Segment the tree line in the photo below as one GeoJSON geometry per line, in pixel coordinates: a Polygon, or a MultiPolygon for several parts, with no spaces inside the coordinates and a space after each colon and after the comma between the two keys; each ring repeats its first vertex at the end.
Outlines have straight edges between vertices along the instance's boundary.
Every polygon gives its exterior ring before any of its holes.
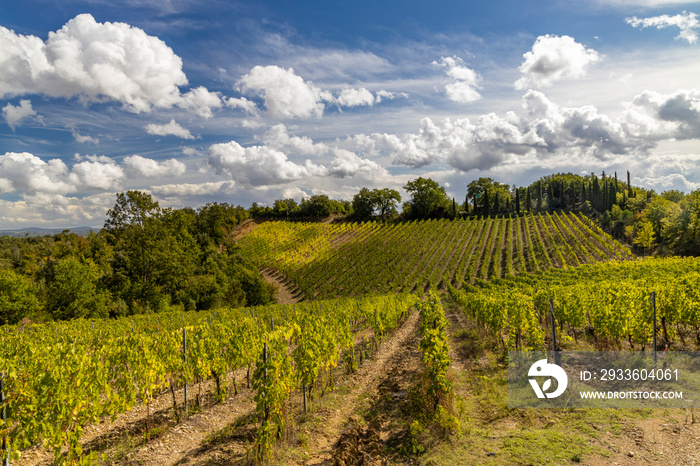
{"type": "Polygon", "coordinates": [[[210,203],[195,210],[191,208],[175,209],[163,208],[148,194],[138,191],[117,194],[115,206],[109,210],[104,226],[100,231],[84,237],[66,231],[54,236],[16,238],[8,236],[0,236],[0,324],[15,323],[26,317],[36,320],[64,320],[82,317],[113,317],[170,310],[199,310],[227,306],[234,307],[266,304],[273,301],[273,287],[267,283],[230,238],[230,234],[239,223],[251,217],[248,210],[226,204],[210,203]]]}

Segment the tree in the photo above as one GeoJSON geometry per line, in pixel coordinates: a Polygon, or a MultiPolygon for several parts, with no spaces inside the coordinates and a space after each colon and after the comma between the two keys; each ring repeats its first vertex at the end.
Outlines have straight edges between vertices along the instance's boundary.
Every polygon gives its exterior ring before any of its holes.
{"type": "Polygon", "coordinates": [[[527,188],[526,195],[526,210],[529,212],[531,209],[531,193],[529,185],[527,188]]]}
{"type": "Polygon", "coordinates": [[[108,313],[107,307],[108,295],[103,291],[97,289],[98,272],[95,264],[91,261],[87,263],[82,263],[75,256],[67,256],[53,264],[53,276],[47,287],[47,309],[54,319],[61,320],[67,320],[77,318],[102,318],[107,317],[108,313]]]}
{"type": "Polygon", "coordinates": [[[482,211],[483,215],[489,215],[493,210],[496,214],[500,213],[502,206],[506,205],[511,196],[509,185],[497,182],[490,178],[483,177],[472,181],[467,186],[467,196],[475,199],[475,210],[477,210],[476,199],[482,199],[482,211]]]}
{"type": "Polygon", "coordinates": [[[396,214],[396,210],[397,204],[401,202],[401,196],[397,190],[386,188],[381,189],[376,189],[372,190],[372,197],[374,208],[379,211],[379,215],[384,220],[388,215],[392,215],[396,214]]]}
{"type": "Polygon", "coordinates": [[[40,302],[37,297],[38,291],[37,287],[31,279],[20,274],[11,269],[2,268],[0,271],[0,325],[15,324],[25,317],[29,317],[34,318],[41,308],[40,302]]]}
{"type": "Polygon", "coordinates": [[[515,204],[516,214],[519,215],[520,215],[520,203],[521,205],[520,198],[520,189],[518,188],[516,188],[515,193],[516,191],[515,198],[515,204]]]}
{"type": "Polygon", "coordinates": [[[633,242],[638,245],[642,247],[645,251],[654,247],[655,241],[653,225],[649,222],[645,221],[646,222],[641,222],[638,226],[638,230],[633,242]]]}
{"type": "Polygon", "coordinates": [[[411,199],[407,205],[408,209],[408,216],[411,218],[435,218],[444,217],[448,211],[450,201],[446,193],[445,189],[432,179],[420,177],[407,183],[403,188],[411,194],[411,199]]]}
{"type": "Polygon", "coordinates": [[[632,198],[634,197],[634,193],[631,186],[630,179],[630,174],[628,170],[627,172],[627,194],[628,198],[632,198]]]}
{"type": "Polygon", "coordinates": [[[643,212],[643,218],[649,222],[650,222],[654,229],[655,237],[660,241],[664,236],[666,226],[675,223],[676,219],[681,213],[680,207],[675,203],[660,196],[656,196],[647,204],[645,209],[643,212]]]}
{"type": "Polygon", "coordinates": [[[363,187],[360,192],[354,195],[352,203],[353,209],[353,215],[358,219],[363,220],[371,218],[374,213],[374,202],[372,192],[367,187],[363,187]]]}
{"type": "Polygon", "coordinates": [[[302,215],[314,217],[328,217],[332,212],[331,201],[327,195],[314,195],[307,199],[303,199],[301,203],[301,209],[302,215]]]}

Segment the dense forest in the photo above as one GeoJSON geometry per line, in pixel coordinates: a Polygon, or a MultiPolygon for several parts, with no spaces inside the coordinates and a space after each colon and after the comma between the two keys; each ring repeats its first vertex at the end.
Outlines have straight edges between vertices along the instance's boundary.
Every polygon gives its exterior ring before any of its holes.
{"type": "Polygon", "coordinates": [[[247,261],[229,238],[229,234],[237,224],[250,216],[245,209],[224,204],[208,204],[198,209],[164,209],[147,194],[137,191],[118,194],[115,206],[109,212],[103,229],[84,237],[66,231],[54,236],[16,238],[7,236],[0,237],[0,324],[17,322],[24,317],[40,320],[62,320],[83,317],[112,317],[169,310],[173,307],[187,310],[206,309],[224,306],[235,307],[270,303],[273,298],[273,288],[263,280],[255,267],[247,261]]]}
{"type": "Polygon", "coordinates": [[[466,183],[464,203],[448,197],[445,188],[431,178],[417,178],[403,186],[410,198],[404,202],[397,190],[362,188],[351,201],[334,200],[325,195],[315,195],[298,203],[293,199],[276,200],[271,206],[252,205],[249,209],[224,203],[210,203],[198,208],[163,208],[147,193],[132,191],[119,194],[100,232],[80,236],[69,232],[43,237],[0,237],[0,324],[15,323],[26,317],[36,320],[62,320],[80,317],[114,317],[175,309],[194,310],[267,304],[274,300],[274,287],[268,284],[231,238],[233,230],[247,219],[316,219],[330,216],[351,221],[381,220],[396,221],[434,218],[497,217],[522,215],[527,212],[564,211],[581,212],[594,220],[617,239],[631,245],[641,255],[700,255],[700,189],[688,194],[677,191],[657,192],[631,186],[628,172],[626,181],[620,181],[617,176],[568,174],[547,175],[525,187],[510,186],[485,177],[466,183]]]}

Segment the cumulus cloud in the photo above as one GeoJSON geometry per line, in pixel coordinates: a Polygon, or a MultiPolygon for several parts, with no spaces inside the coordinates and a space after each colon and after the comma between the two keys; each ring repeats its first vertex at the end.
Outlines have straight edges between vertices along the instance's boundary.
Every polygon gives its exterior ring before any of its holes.
{"type": "Polygon", "coordinates": [[[487,170],[524,157],[543,159],[565,158],[569,160],[608,161],[614,156],[629,155],[648,157],[651,149],[663,140],[700,139],[700,91],[693,89],[666,94],[646,90],[626,105],[626,109],[616,120],[600,112],[593,106],[569,107],[561,106],[551,101],[540,91],[528,90],[523,97],[524,115],[508,112],[502,116],[492,113],[475,118],[445,119],[440,123],[428,118],[422,118],[419,131],[402,135],[382,133],[355,136],[346,140],[345,145],[376,155],[383,154],[390,156],[393,164],[419,168],[434,164],[445,163],[460,171],[487,170]]]}
{"type": "Polygon", "coordinates": [[[627,105],[627,109],[623,115],[623,123],[628,134],[640,138],[652,140],[671,139],[689,139],[700,138],[700,90],[691,89],[689,90],[678,90],[669,94],[664,94],[654,91],[645,91],[634,98],[632,102],[627,105]]]}
{"type": "Polygon", "coordinates": [[[297,180],[309,175],[309,169],[318,168],[309,162],[306,166],[299,165],[289,160],[284,153],[266,146],[252,146],[244,148],[234,141],[212,145],[209,150],[208,163],[221,175],[228,176],[246,186],[274,185],[297,180]]]}
{"type": "Polygon", "coordinates": [[[595,50],[587,48],[568,36],[545,35],[538,37],[531,50],[523,55],[525,60],[519,69],[524,76],[514,83],[515,89],[524,90],[530,86],[539,87],[550,87],[554,82],[564,78],[579,78],[584,76],[589,66],[601,60],[601,56],[595,50]]]}
{"type": "Polygon", "coordinates": [[[90,136],[87,136],[81,135],[75,126],[71,126],[71,133],[74,138],[77,142],[82,144],[85,143],[99,144],[99,138],[94,138],[90,136]]]}
{"type": "Polygon", "coordinates": [[[388,172],[376,162],[366,159],[361,158],[354,153],[350,151],[342,149],[335,149],[335,156],[330,165],[328,172],[331,176],[339,178],[344,178],[357,176],[361,176],[367,179],[377,179],[388,176],[388,172]]]}
{"type": "Polygon", "coordinates": [[[103,223],[107,210],[114,205],[115,197],[114,193],[102,193],[81,197],[70,197],[60,194],[55,194],[38,192],[31,194],[21,194],[20,200],[12,202],[0,200],[0,228],[15,228],[29,226],[73,227],[78,225],[99,226],[103,223]]]}
{"type": "Polygon", "coordinates": [[[274,65],[270,66],[256,66],[238,81],[237,86],[243,92],[263,98],[265,106],[269,115],[275,118],[310,117],[320,117],[325,107],[322,100],[328,100],[332,98],[329,94],[322,91],[296,74],[292,68],[286,69],[274,65]]]}
{"type": "Polygon", "coordinates": [[[22,99],[17,107],[9,103],[2,109],[3,117],[13,131],[19,126],[22,121],[26,119],[37,115],[33,109],[30,100],[22,99]]]}
{"type": "Polygon", "coordinates": [[[683,11],[682,13],[674,16],[664,15],[653,17],[643,18],[639,18],[635,16],[626,18],[626,23],[636,28],[656,27],[658,29],[663,29],[669,27],[678,27],[680,32],[676,39],[679,40],[685,40],[690,44],[695,44],[698,39],[698,29],[700,29],[700,24],[695,13],[683,11]]]}
{"type": "Polygon", "coordinates": [[[248,113],[253,114],[257,114],[257,107],[254,101],[249,100],[244,97],[238,98],[232,98],[224,99],[225,105],[230,108],[238,108],[243,110],[248,113]]]}
{"type": "Polygon", "coordinates": [[[192,109],[202,116],[211,116],[211,108],[223,105],[217,95],[198,87],[182,96],[179,87],[188,83],[182,68],[182,60],[161,40],[125,23],[99,23],[89,14],[81,14],[70,20],[58,31],[50,32],[46,41],[34,36],[25,36],[0,26],[0,96],[34,94],[42,94],[53,97],[77,97],[84,102],[101,102],[107,100],[121,102],[125,108],[133,112],[149,112],[153,107],[170,108],[176,105],[192,109]]]}
{"type": "Polygon", "coordinates": [[[370,91],[365,88],[358,89],[343,89],[335,100],[336,103],[342,106],[350,107],[361,106],[372,106],[375,102],[375,97],[370,91]]]}
{"type": "Polygon", "coordinates": [[[311,138],[307,137],[290,136],[284,124],[278,124],[271,127],[264,135],[262,140],[266,146],[284,152],[308,156],[319,156],[328,152],[329,148],[326,144],[320,143],[315,143],[311,138]]]}
{"type": "Polygon", "coordinates": [[[481,79],[477,73],[466,66],[463,60],[458,57],[455,56],[451,57],[443,57],[438,61],[432,64],[438,65],[444,68],[447,75],[450,79],[450,83],[445,86],[445,93],[450,100],[460,103],[470,103],[480,99],[481,97],[477,90],[479,88],[478,83],[481,79]]]}
{"type": "Polygon", "coordinates": [[[643,186],[647,186],[660,192],[672,189],[678,189],[685,192],[690,192],[700,188],[700,184],[687,179],[686,176],[680,173],[668,174],[670,175],[638,177],[637,181],[643,186]]]}
{"type": "Polygon", "coordinates": [[[102,190],[114,190],[119,188],[120,184],[124,177],[124,171],[112,160],[107,157],[88,157],[87,159],[73,165],[71,172],[68,178],[75,189],[84,188],[90,188],[102,190]]]}
{"type": "Polygon", "coordinates": [[[150,187],[152,192],[164,196],[200,196],[221,193],[229,194],[233,193],[235,186],[235,181],[221,181],[217,182],[193,183],[169,184],[150,187]]]}
{"type": "Polygon", "coordinates": [[[161,162],[137,155],[133,155],[124,158],[123,163],[131,173],[138,176],[151,177],[176,177],[185,173],[186,169],[185,164],[175,159],[171,159],[161,162]]]}
{"type": "Polygon", "coordinates": [[[172,135],[184,139],[194,139],[194,136],[190,132],[190,131],[180,125],[173,119],[169,123],[160,125],[158,124],[148,124],[145,128],[147,133],[153,135],[165,136],[172,135]]]}
{"type": "Polygon", "coordinates": [[[7,152],[0,157],[0,185],[4,186],[6,192],[20,191],[32,194],[38,192],[54,194],[64,194],[74,190],[74,186],[66,180],[68,168],[64,162],[59,159],[53,159],[47,162],[32,154],[24,152],[20,153],[7,152]]]}
{"type": "Polygon", "coordinates": [[[213,115],[212,109],[222,107],[223,103],[218,93],[210,92],[204,87],[200,86],[185,93],[182,98],[178,103],[179,107],[193,111],[203,118],[211,118],[213,115]]]}

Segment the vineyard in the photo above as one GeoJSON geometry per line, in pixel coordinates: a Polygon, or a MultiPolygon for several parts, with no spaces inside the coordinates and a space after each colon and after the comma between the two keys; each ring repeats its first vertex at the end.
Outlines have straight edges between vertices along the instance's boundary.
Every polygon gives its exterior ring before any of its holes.
{"type": "Polygon", "coordinates": [[[115,321],[96,321],[76,320],[66,324],[34,325],[28,328],[7,326],[0,331],[0,358],[3,362],[6,425],[0,424],[0,433],[9,437],[8,451],[13,459],[18,459],[18,452],[40,442],[53,453],[55,462],[91,462],[94,458],[84,454],[80,440],[85,426],[106,417],[113,418],[139,404],[148,405],[157,395],[173,392],[173,407],[180,418],[188,415],[187,406],[176,406],[174,388],[212,378],[216,382],[217,396],[221,398],[244,381],[227,378],[236,369],[247,368],[247,381],[255,390],[256,410],[262,420],[256,437],[255,452],[262,457],[284,429],[286,405],[291,393],[302,389],[305,395],[318,386],[333,385],[332,370],[342,359],[351,371],[355,364],[354,354],[355,335],[369,328],[376,343],[389,331],[402,323],[416,299],[409,294],[383,297],[327,301],[286,306],[272,306],[217,312],[213,314],[175,313],[128,318],[115,321]]]}
{"type": "MultiPolygon", "coordinates": [[[[330,223],[269,222],[260,224],[237,241],[242,250],[257,265],[297,286],[307,300],[293,305],[275,305],[193,312],[174,311],[112,319],[6,325],[0,328],[1,385],[4,415],[0,430],[7,443],[0,456],[22,464],[24,452],[40,444],[55,464],[108,464],[85,441],[85,430],[97,424],[105,425],[137,407],[146,407],[146,442],[151,438],[151,405],[170,406],[174,426],[185,424],[201,407],[201,386],[208,383],[214,402],[222,404],[246,391],[250,405],[241,419],[252,419],[254,432],[246,441],[246,461],[252,464],[267,463],[292,432],[304,432],[309,419],[322,419],[320,429],[337,429],[354,422],[356,431],[342,433],[335,444],[326,446],[324,461],[353,464],[363,458],[385,459],[378,431],[385,422],[384,433],[399,438],[396,456],[422,455],[437,437],[462,446],[476,440],[488,443],[499,437],[481,425],[503,409],[503,400],[494,394],[492,381],[503,380],[501,358],[509,349],[551,350],[549,310],[551,305],[561,348],[650,350],[655,305],[661,345],[675,349],[695,349],[700,343],[700,258],[635,258],[628,249],[607,235],[583,215],[556,212],[518,217],[418,221],[402,223],[330,223]],[[330,409],[313,410],[322,395],[341,383],[341,403],[348,404],[343,416],[321,417],[330,409]],[[393,427],[385,412],[375,415],[371,407],[383,404],[400,418],[400,428],[393,427]],[[372,358],[398,332],[404,336],[380,361],[372,358]],[[366,432],[353,418],[362,402],[371,406],[365,412],[366,432]],[[487,345],[495,362],[491,366],[478,348],[487,345]],[[353,385],[353,375],[364,370],[359,387],[353,385]],[[295,425],[295,418],[302,418],[302,429],[295,425]],[[381,376],[369,372],[374,365],[381,376]],[[364,385],[374,386],[371,396],[364,385]]],[[[521,432],[538,422],[527,415],[500,413],[521,432]]],[[[518,464],[542,463],[534,451],[509,453],[507,458],[518,464]]],[[[568,446],[562,445],[557,458],[572,458],[568,446]]],[[[471,449],[462,453],[477,463],[490,456],[474,456],[471,449]]],[[[550,431],[538,433],[544,437],[558,435],[550,431]]]]}
{"type": "Polygon", "coordinates": [[[518,348],[524,345],[533,349],[544,349],[544,330],[548,324],[549,298],[553,299],[554,316],[562,329],[567,329],[572,338],[577,339],[585,332],[601,344],[612,342],[619,348],[621,341],[627,341],[631,350],[649,348],[652,335],[653,317],[652,306],[655,305],[662,330],[664,343],[682,349],[694,341],[700,343],[700,258],[669,258],[592,264],[566,270],[552,269],[544,273],[495,280],[490,283],[480,283],[478,287],[468,286],[461,291],[449,285],[449,292],[469,316],[473,317],[497,336],[509,335],[502,344],[518,348]],[[653,304],[651,299],[653,291],[656,296],[653,304]]]}
{"type": "Polygon", "coordinates": [[[464,282],[507,277],[557,268],[567,268],[604,261],[629,259],[633,256],[627,248],[603,232],[584,215],[554,212],[517,217],[485,218],[474,220],[430,220],[391,224],[375,222],[327,224],[286,222],[264,222],[238,242],[258,267],[277,270],[292,280],[308,299],[426,290],[433,286],[451,284],[458,287],[464,282]]]}

